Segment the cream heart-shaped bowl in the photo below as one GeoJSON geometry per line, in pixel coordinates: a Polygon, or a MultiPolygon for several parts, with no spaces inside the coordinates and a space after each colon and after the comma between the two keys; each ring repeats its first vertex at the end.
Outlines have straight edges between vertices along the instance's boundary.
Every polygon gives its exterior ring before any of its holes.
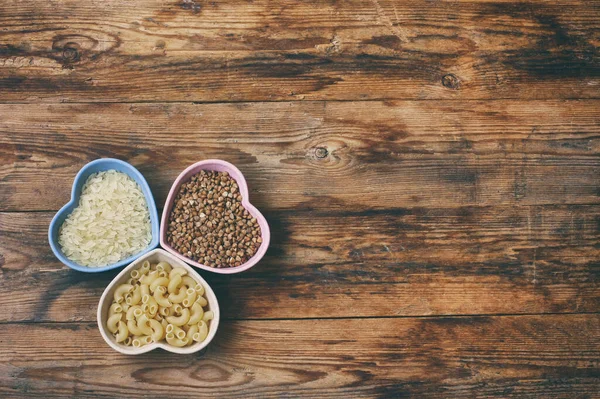
{"type": "Polygon", "coordinates": [[[104,291],[99,302],[97,314],[98,327],[102,336],[109,346],[120,353],[130,355],[135,355],[145,353],[155,349],[160,348],[170,352],[181,354],[190,354],[198,351],[206,347],[214,337],[219,326],[220,312],[217,299],[212,289],[207,283],[194,269],[178,258],[162,249],[158,248],[143,255],[122,270],[111,282],[104,291]],[[184,268],[188,271],[188,275],[203,285],[205,289],[205,293],[208,304],[208,309],[214,313],[214,318],[210,321],[208,335],[203,342],[197,342],[189,346],[183,347],[177,347],[170,345],[165,341],[156,342],[137,348],[130,346],[126,346],[116,342],[115,338],[108,330],[106,325],[108,317],[109,309],[113,301],[114,292],[118,286],[125,283],[130,277],[130,272],[134,269],[139,268],[146,259],[152,264],[165,261],[174,267],[180,267],[184,268]]]}
{"type": "Polygon", "coordinates": [[[71,268],[82,272],[93,273],[101,272],[124,266],[137,258],[143,254],[157,247],[159,242],[159,223],[158,214],[154,199],[148,183],[140,172],[130,164],[121,160],[109,158],[102,158],[90,162],[84,166],[76,175],[72,188],[70,201],[57,212],[50,223],[48,234],[49,243],[54,254],[62,263],[71,268]],[[151,224],[152,239],[149,245],[143,250],[127,258],[113,264],[99,267],[89,267],[77,264],[66,257],[62,250],[58,241],[60,228],[65,220],[79,205],[80,196],[84,185],[87,180],[92,174],[109,170],[114,170],[126,174],[138,183],[145,197],[149,212],[151,224]]]}
{"type": "Polygon", "coordinates": [[[185,169],[177,178],[173,184],[168,195],[162,214],[160,230],[160,245],[170,253],[191,265],[211,272],[223,274],[232,274],[241,272],[249,269],[258,263],[266,253],[270,242],[270,231],[269,226],[264,216],[250,203],[248,189],[246,181],[240,170],[230,163],[220,160],[211,159],[198,162],[185,169]],[[169,216],[171,212],[176,197],[182,184],[190,180],[192,176],[202,171],[200,170],[222,172],[226,172],[237,182],[242,199],[242,205],[257,221],[261,230],[262,243],[258,250],[248,261],[237,267],[215,268],[199,263],[183,255],[168,244],[166,235],[167,233],[169,216]]]}

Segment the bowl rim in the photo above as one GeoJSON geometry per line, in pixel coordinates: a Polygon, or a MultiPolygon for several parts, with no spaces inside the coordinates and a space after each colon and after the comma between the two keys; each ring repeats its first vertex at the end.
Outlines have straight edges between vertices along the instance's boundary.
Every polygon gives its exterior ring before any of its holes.
{"type": "MultiPolygon", "coordinates": [[[[87,163],[79,170],[74,179],[71,188],[71,195],[69,201],[56,212],[51,221],[48,230],[48,238],[49,244],[55,256],[64,264],[70,268],[81,272],[90,273],[97,273],[106,271],[121,267],[130,263],[139,257],[158,247],[160,240],[160,220],[158,216],[158,212],[152,191],[147,181],[138,169],[129,163],[125,161],[113,158],[100,158],[87,163]],[[66,212],[71,212],[77,207],[80,193],[77,193],[76,187],[88,169],[96,165],[105,163],[109,165],[119,164],[125,169],[130,177],[135,177],[144,184],[139,184],[148,205],[151,223],[152,237],[150,244],[144,249],[118,262],[109,265],[98,267],[90,267],[81,265],[68,259],[62,252],[58,243],[53,237],[53,232],[59,222],[59,218],[66,212]]],[[[105,170],[110,170],[110,167],[105,170]]]]}
{"type": "Polygon", "coordinates": [[[155,248],[139,257],[128,265],[116,275],[106,287],[103,292],[98,304],[97,311],[97,322],[99,331],[103,338],[110,347],[119,352],[126,355],[136,355],[146,353],[159,348],[173,353],[182,354],[190,354],[195,353],[205,348],[214,338],[220,322],[220,310],[217,298],[211,286],[200,275],[194,268],[177,258],[167,251],[161,248],[155,248]],[[214,312],[214,317],[209,326],[209,332],[207,338],[202,342],[185,347],[175,347],[170,345],[165,341],[149,344],[139,348],[129,347],[121,345],[111,340],[102,322],[102,304],[111,298],[107,297],[112,288],[127,277],[127,273],[145,259],[149,258],[158,253],[167,257],[179,267],[185,268],[192,276],[196,280],[204,285],[207,300],[210,306],[210,310],[214,312]]]}
{"type": "Polygon", "coordinates": [[[219,274],[233,274],[245,271],[256,265],[264,256],[268,249],[270,242],[270,227],[265,217],[255,206],[250,203],[249,194],[246,179],[242,172],[234,165],[226,161],[217,159],[207,159],[195,163],[189,166],[178,175],[171,187],[163,208],[160,226],[160,246],[173,255],[192,266],[211,272],[219,274]],[[192,260],[177,251],[166,242],[167,223],[167,219],[173,205],[175,196],[179,188],[188,176],[188,174],[203,170],[213,170],[203,167],[209,165],[215,165],[215,164],[234,172],[241,177],[241,182],[236,179],[242,198],[242,206],[246,209],[258,220],[261,225],[261,237],[263,241],[257,252],[246,262],[239,266],[224,268],[214,268],[192,260]]]}

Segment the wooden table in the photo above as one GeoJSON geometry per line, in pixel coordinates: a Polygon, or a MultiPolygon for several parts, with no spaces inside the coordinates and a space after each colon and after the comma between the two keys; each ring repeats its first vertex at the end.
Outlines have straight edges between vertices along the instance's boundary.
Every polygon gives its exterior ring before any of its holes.
{"type": "Polygon", "coordinates": [[[348,0],[344,1],[192,0],[3,0],[0,4],[0,373],[0,397],[225,397],[232,398],[407,397],[600,397],[600,3],[595,0],[348,0]],[[94,275],[69,270],[54,258],[47,242],[48,224],[55,212],[68,200],[74,175],[86,162],[102,157],[116,157],[132,163],[145,175],[160,206],[173,180],[187,166],[201,159],[218,158],[235,163],[247,176],[252,201],[264,212],[272,228],[272,243],[265,259],[252,270],[232,277],[201,273],[216,290],[224,319],[214,341],[204,354],[184,356],[158,351],[135,357],[122,356],[106,346],[97,329],[95,313],[101,292],[117,272],[94,275]]]}

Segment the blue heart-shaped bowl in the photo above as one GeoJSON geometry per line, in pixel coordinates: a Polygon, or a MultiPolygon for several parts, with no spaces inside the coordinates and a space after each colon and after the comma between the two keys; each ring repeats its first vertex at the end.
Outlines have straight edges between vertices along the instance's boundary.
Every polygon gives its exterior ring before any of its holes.
{"type": "Polygon", "coordinates": [[[125,266],[144,254],[157,247],[159,243],[159,220],[156,205],[152,193],[148,184],[142,174],[134,167],[125,161],[109,158],[101,158],[93,161],[85,165],[78,173],[75,178],[72,188],[70,201],[57,212],[50,223],[48,235],[49,243],[55,256],[64,264],[71,268],[82,272],[93,273],[101,272],[125,266]],[[127,174],[138,183],[146,199],[150,215],[152,230],[152,239],[148,247],[140,252],[118,262],[113,264],[100,267],[89,267],[80,265],[70,260],[64,255],[58,242],[59,230],[64,221],[67,217],[79,204],[79,199],[83,186],[90,175],[102,171],[110,170],[112,169],[127,174]]]}

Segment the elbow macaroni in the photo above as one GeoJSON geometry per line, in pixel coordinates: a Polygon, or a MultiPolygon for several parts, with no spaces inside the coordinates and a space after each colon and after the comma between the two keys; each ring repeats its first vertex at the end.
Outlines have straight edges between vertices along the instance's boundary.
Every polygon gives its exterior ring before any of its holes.
{"type": "Polygon", "coordinates": [[[139,329],[137,325],[136,320],[128,320],[127,323],[128,331],[135,335],[143,335],[142,331],[139,329]]]}
{"type": "Polygon", "coordinates": [[[193,340],[197,342],[201,342],[205,340],[208,334],[208,327],[206,323],[207,322],[201,321],[198,325],[199,331],[193,336],[193,340]]]}
{"type": "Polygon", "coordinates": [[[140,286],[136,285],[130,296],[126,296],[126,304],[130,306],[138,305],[140,303],[142,296],[140,286]]]}
{"type": "MultiPolygon", "coordinates": [[[[154,292],[153,296],[155,301],[157,302],[160,307],[164,308],[168,308],[172,306],[172,303],[166,298],[164,296],[166,289],[164,286],[159,286],[154,292]]],[[[163,316],[165,315],[161,313],[163,316]]]]}
{"type": "Polygon", "coordinates": [[[112,333],[116,333],[118,329],[118,323],[121,321],[122,315],[121,313],[117,314],[114,314],[108,318],[107,325],[107,329],[112,333]]]}
{"type": "Polygon", "coordinates": [[[188,308],[183,308],[183,309],[180,316],[170,316],[166,317],[167,321],[171,324],[172,324],[176,326],[182,326],[188,323],[188,322],[190,318],[190,312],[188,308]]]}
{"type": "Polygon", "coordinates": [[[122,313],[123,311],[123,310],[120,304],[116,303],[113,303],[109,309],[109,317],[115,314],[122,313]]]}
{"type": "Polygon", "coordinates": [[[119,321],[118,324],[118,328],[117,333],[115,338],[118,343],[125,341],[129,335],[128,329],[126,325],[123,321],[119,321]]]}
{"type": "Polygon", "coordinates": [[[114,293],[114,302],[119,303],[123,302],[125,295],[129,293],[133,290],[133,285],[129,284],[123,284],[118,287],[117,288],[114,293]]]}
{"type": "Polygon", "coordinates": [[[182,277],[186,275],[187,275],[187,271],[183,268],[179,267],[177,268],[173,268],[169,273],[169,278],[172,279],[173,279],[176,274],[180,275],[182,277]]]}
{"type": "Polygon", "coordinates": [[[159,279],[158,271],[154,270],[154,271],[144,275],[140,278],[140,282],[143,284],[149,285],[150,286],[158,277],[159,279]]]}
{"type": "Polygon", "coordinates": [[[155,279],[149,287],[149,289],[152,293],[153,292],[160,286],[164,286],[166,287],[169,283],[169,279],[166,277],[160,277],[156,279],[155,279]]]}
{"type": "Polygon", "coordinates": [[[165,261],[154,265],[145,260],[140,268],[131,271],[126,284],[121,284],[115,289],[106,324],[107,329],[121,345],[139,347],[164,340],[170,345],[181,347],[204,341],[208,335],[210,321],[215,316],[210,309],[205,309],[208,305],[203,285],[189,276],[187,270],[181,267],[173,267],[165,261]]]}
{"type": "Polygon", "coordinates": [[[190,318],[188,322],[189,326],[190,325],[198,324],[202,319],[204,315],[204,311],[201,305],[197,302],[192,305],[190,318]]]}
{"type": "Polygon", "coordinates": [[[187,288],[184,284],[179,289],[179,293],[171,293],[168,298],[171,302],[176,303],[182,303],[183,301],[186,297],[187,293],[186,294],[187,288]]]}
{"type": "Polygon", "coordinates": [[[164,271],[167,273],[169,273],[172,269],[171,265],[169,263],[165,262],[159,262],[156,266],[156,268],[159,272],[164,271]]]}
{"type": "Polygon", "coordinates": [[[201,296],[199,296],[196,300],[196,302],[200,304],[202,307],[206,307],[208,304],[208,303],[205,297],[201,296]]]}
{"type": "Polygon", "coordinates": [[[153,342],[157,342],[161,340],[163,337],[164,333],[164,329],[162,323],[154,319],[150,319],[149,321],[150,327],[153,331],[151,335],[153,342]]]}
{"type": "MultiPolygon", "coordinates": [[[[181,284],[182,279],[180,274],[174,274],[174,278],[170,278],[170,280],[168,284],[168,291],[170,294],[175,292],[181,284]]],[[[173,274],[173,271],[170,273],[173,274]]]]}
{"type": "Polygon", "coordinates": [[[181,347],[185,346],[191,343],[186,340],[182,340],[178,338],[175,337],[173,333],[169,333],[167,334],[166,335],[166,339],[167,343],[173,346],[180,347],[181,347]]]}
{"type": "Polygon", "coordinates": [[[186,291],[186,296],[184,300],[182,302],[182,306],[187,307],[191,307],[193,303],[194,304],[197,297],[197,292],[192,288],[188,288],[186,291]]]}

